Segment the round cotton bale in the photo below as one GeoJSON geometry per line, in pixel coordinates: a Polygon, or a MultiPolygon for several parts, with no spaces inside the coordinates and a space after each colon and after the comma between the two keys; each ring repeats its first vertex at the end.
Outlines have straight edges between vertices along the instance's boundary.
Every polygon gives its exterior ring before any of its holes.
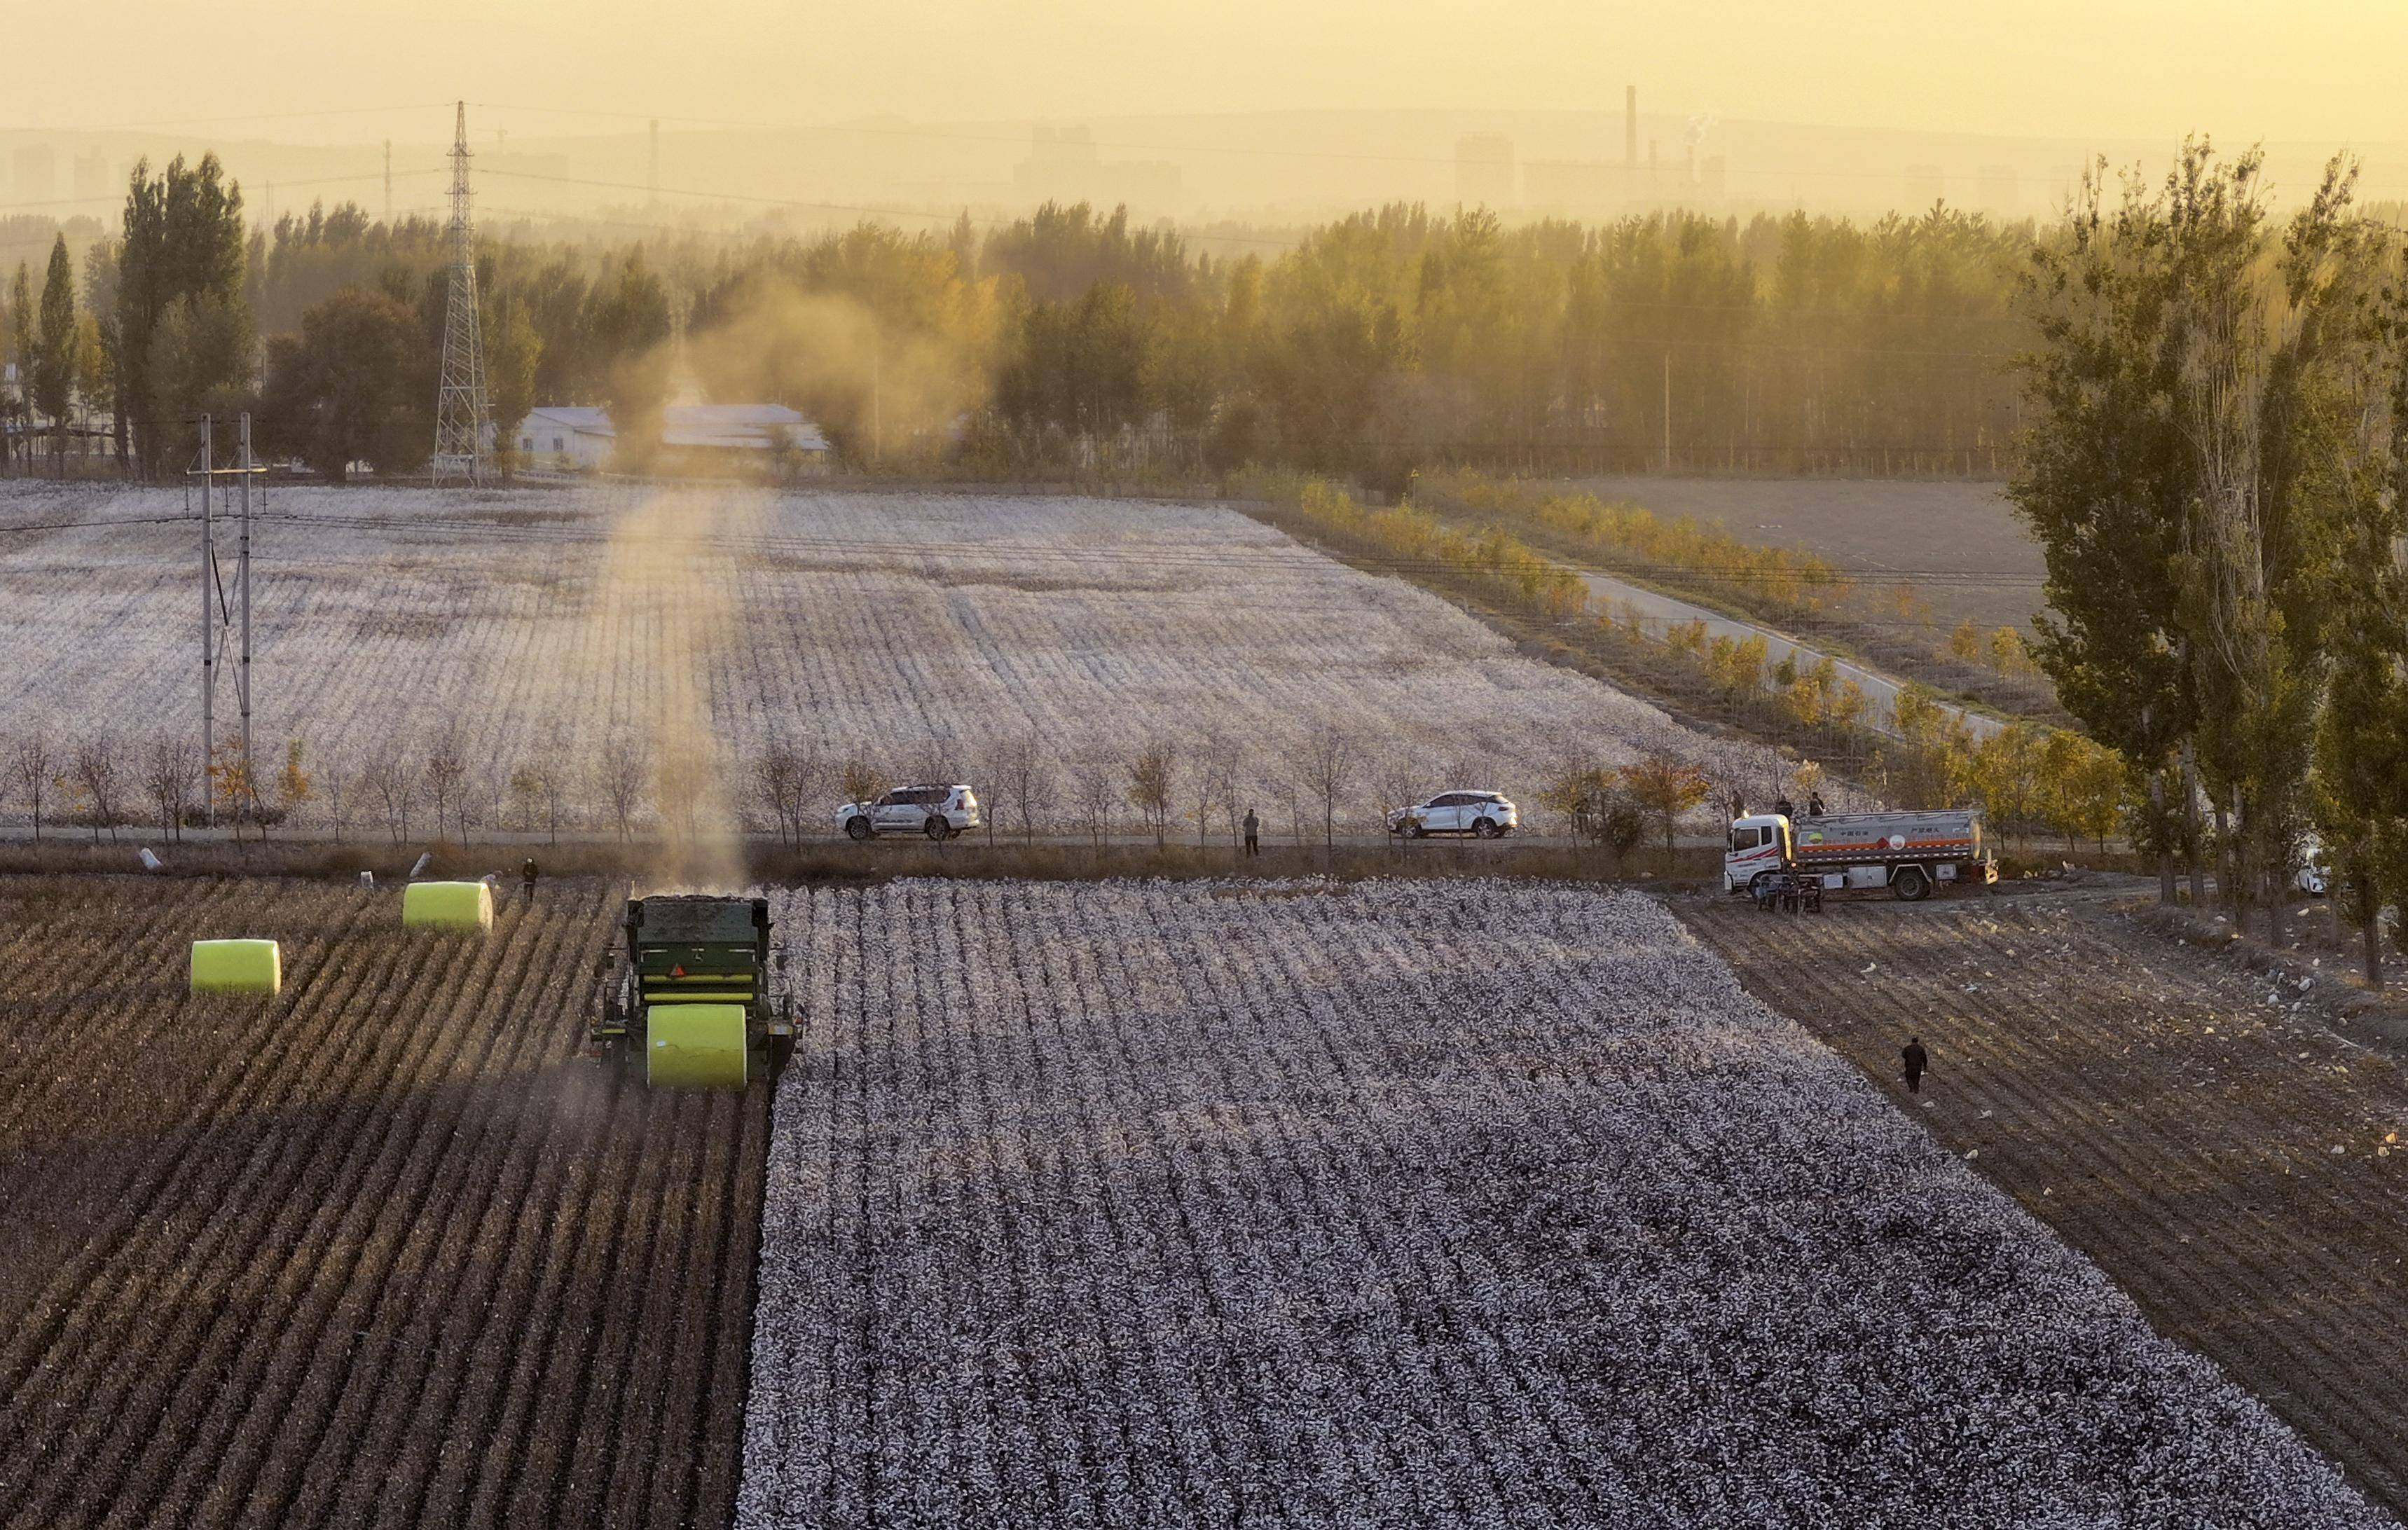
{"type": "Polygon", "coordinates": [[[654,1005],[646,1011],[647,1082],[657,1087],[743,1089],[749,1077],[745,1009],[741,1005],[654,1005]]]}
{"type": "Polygon", "coordinates": [[[194,993],[276,994],[280,989],[280,952],[278,941],[271,939],[226,938],[195,940],[191,950],[190,988],[194,993]]]}
{"type": "Polygon", "coordinates": [[[483,882],[417,882],[406,888],[403,902],[404,927],[446,930],[487,930],[493,922],[494,906],[490,888],[483,882]]]}

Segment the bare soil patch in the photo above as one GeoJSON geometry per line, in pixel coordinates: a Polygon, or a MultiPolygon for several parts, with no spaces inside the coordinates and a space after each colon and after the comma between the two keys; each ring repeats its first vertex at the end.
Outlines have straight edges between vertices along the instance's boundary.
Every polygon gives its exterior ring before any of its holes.
{"type": "Polygon", "coordinates": [[[1850,1058],[1935,1135],[2096,1262],[2138,1301],[2158,1330],[2215,1361],[2396,1513],[2408,1507],[2408,1437],[2397,1426],[2396,1382],[2408,1363],[2408,1078],[2389,1054],[2354,1040],[2354,1024],[2292,979],[2207,957],[2100,903],[2071,896],[1955,901],[1937,905],[1836,904],[1823,918],[1764,917],[1720,901],[1683,900],[1674,908],[1755,993],[1850,1058]],[[1934,1069],[1919,1097],[1903,1091],[1898,1051],[1911,1034],[1927,1043],[1934,1069]]]}
{"type": "Polygon", "coordinates": [[[653,1094],[575,1058],[577,1006],[621,904],[613,885],[554,885],[534,908],[512,903],[480,941],[405,937],[393,894],[291,881],[0,878],[0,1525],[88,1526],[724,1524],[733,1506],[757,1247],[767,1094],[653,1094]],[[191,937],[270,935],[284,943],[285,988],[274,1000],[188,996],[183,969],[191,937]]]}
{"type": "Polygon", "coordinates": [[[1953,480],[1770,479],[1627,477],[1579,479],[1578,487],[1609,499],[1627,500],[1653,510],[1718,522],[1733,536],[1760,544],[1802,547],[1870,582],[1912,584],[1946,627],[1969,618],[1983,629],[2024,625],[2042,605],[2043,558],[1995,482],[1953,480]]]}

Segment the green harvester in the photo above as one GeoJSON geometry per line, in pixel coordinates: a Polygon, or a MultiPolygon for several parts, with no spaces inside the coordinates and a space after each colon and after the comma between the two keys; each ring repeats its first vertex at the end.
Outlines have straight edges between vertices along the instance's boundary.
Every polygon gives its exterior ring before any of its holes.
{"type": "Polygon", "coordinates": [[[624,951],[601,960],[587,1031],[587,1054],[616,1061],[653,1086],[740,1089],[754,1079],[773,1080],[791,1056],[795,1029],[784,977],[785,951],[772,943],[767,899],[702,895],[660,895],[628,900],[624,923],[624,951]]]}

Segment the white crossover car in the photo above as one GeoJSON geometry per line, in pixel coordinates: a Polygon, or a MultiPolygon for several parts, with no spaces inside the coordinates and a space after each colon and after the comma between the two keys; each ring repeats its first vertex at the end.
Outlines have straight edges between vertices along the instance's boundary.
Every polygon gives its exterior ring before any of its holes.
{"type": "Polygon", "coordinates": [[[1443,792],[1425,803],[1391,811],[1386,818],[1388,832],[1414,838],[1432,834],[1469,834],[1484,838],[1496,838],[1519,827],[1516,805],[1496,792],[1443,792]]]}
{"type": "Polygon", "coordinates": [[[923,784],[901,787],[885,793],[873,801],[849,803],[836,809],[836,821],[848,836],[858,842],[881,834],[911,833],[940,840],[982,825],[981,809],[972,789],[967,785],[923,784]]]}

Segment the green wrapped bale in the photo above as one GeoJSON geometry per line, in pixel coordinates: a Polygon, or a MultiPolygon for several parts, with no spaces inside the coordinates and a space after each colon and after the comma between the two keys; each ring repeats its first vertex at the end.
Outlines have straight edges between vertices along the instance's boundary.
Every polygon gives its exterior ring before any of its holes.
{"type": "Polygon", "coordinates": [[[280,949],[274,939],[228,938],[195,940],[191,947],[190,989],[196,994],[276,994],[281,987],[280,949]]]}
{"type": "Polygon", "coordinates": [[[494,908],[490,886],[483,881],[461,882],[413,882],[404,891],[403,918],[404,927],[443,930],[487,930],[493,922],[494,908]]]}
{"type": "Polygon", "coordinates": [[[745,1008],[739,1005],[682,1004],[651,1006],[646,1012],[647,1081],[655,1087],[743,1089],[749,1078],[745,1008]]]}

